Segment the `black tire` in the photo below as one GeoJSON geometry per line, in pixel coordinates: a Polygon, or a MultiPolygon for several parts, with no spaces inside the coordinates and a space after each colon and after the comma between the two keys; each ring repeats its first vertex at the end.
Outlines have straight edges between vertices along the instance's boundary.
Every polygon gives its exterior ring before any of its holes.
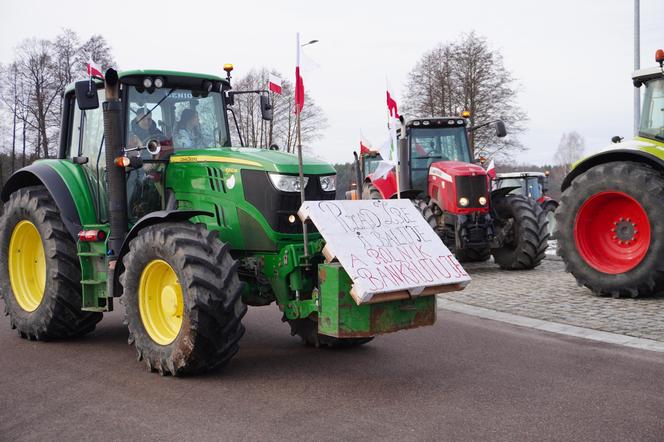
{"type": "Polygon", "coordinates": [[[455,250],[455,255],[459,262],[483,262],[488,260],[491,256],[491,248],[481,249],[474,249],[469,248],[463,249],[455,250]]]}
{"type": "Polygon", "coordinates": [[[635,297],[664,292],[664,213],[664,178],[661,173],[643,164],[631,162],[611,162],[594,167],[574,179],[569,187],[563,192],[556,215],[557,227],[558,255],[562,257],[567,271],[573,274],[579,284],[587,287],[598,295],[618,297],[635,297]],[[615,274],[602,272],[594,268],[580,255],[574,234],[575,222],[581,206],[592,196],[608,190],[622,192],[628,195],[639,203],[646,214],[650,225],[650,242],[645,256],[637,266],[626,272],[615,274]]]}
{"type": "Polygon", "coordinates": [[[542,204],[542,208],[545,213],[548,225],[548,230],[550,239],[555,239],[555,228],[556,224],[555,217],[555,212],[559,205],[556,201],[550,200],[542,204]]]}
{"type": "Polygon", "coordinates": [[[67,231],[60,217],[57,207],[49,193],[43,186],[34,186],[20,189],[12,194],[9,200],[4,206],[3,215],[0,221],[0,285],[5,306],[5,314],[10,316],[11,327],[17,329],[20,336],[32,340],[54,340],[78,336],[91,332],[102,318],[102,313],[82,311],[81,278],[79,262],[75,243],[67,231]],[[43,244],[46,273],[46,282],[42,299],[33,311],[26,310],[19,304],[11,285],[9,273],[9,254],[10,240],[17,225],[23,221],[29,221],[35,226],[43,244]]]}
{"type": "Polygon", "coordinates": [[[495,261],[501,268],[509,270],[518,270],[531,269],[537,267],[545,257],[545,253],[548,246],[548,227],[545,214],[537,202],[530,198],[520,195],[508,195],[495,202],[495,212],[498,218],[493,222],[496,230],[502,229],[508,222],[514,223],[506,235],[500,248],[490,249],[495,261]]]}
{"type": "Polygon", "coordinates": [[[123,258],[124,271],[120,278],[123,289],[123,302],[125,306],[125,322],[129,330],[129,343],[135,346],[139,360],[144,360],[149,370],[165,375],[179,376],[203,372],[223,367],[239,350],[238,343],[245,331],[241,321],[247,310],[241,299],[243,284],[237,275],[237,263],[230,255],[228,246],[218,239],[216,232],[211,232],[201,225],[181,222],[160,224],[146,227],[131,241],[129,251],[123,258]],[[147,265],[156,260],[163,260],[170,266],[177,276],[183,299],[182,326],[172,342],[162,345],[153,339],[144,326],[139,306],[139,288],[141,276],[147,265]]]}
{"type": "Polygon", "coordinates": [[[437,221],[431,206],[426,200],[420,199],[415,199],[411,201],[416,208],[422,215],[425,220],[435,232],[437,229],[437,221]]]}
{"type": "Polygon", "coordinates": [[[370,182],[365,182],[363,186],[362,193],[362,199],[384,199],[381,195],[379,190],[370,182]]]}
{"type": "Polygon", "coordinates": [[[288,320],[291,330],[291,336],[299,336],[306,345],[318,348],[322,347],[333,348],[345,348],[356,347],[367,343],[373,340],[373,337],[359,338],[337,338],[317,333],[318,325],[316,319],[304,318],[305,319],[288,320]]]}

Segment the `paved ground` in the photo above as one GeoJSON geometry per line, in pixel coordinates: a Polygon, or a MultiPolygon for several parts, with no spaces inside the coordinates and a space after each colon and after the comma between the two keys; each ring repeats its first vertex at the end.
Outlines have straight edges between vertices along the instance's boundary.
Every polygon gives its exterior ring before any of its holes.
{"type": "Polygon", "coordinates": [[[245,320],[248,331],[239,354],[224,372],[190,379],[163,378],[145,371],[126,342],[127,334],[118,311],[106,316],[97,331],[82,340],[58,343],[37,343],[19,339],[6,318],[0,316],[0,440],[7,440],[301,440],[596,440],[600,441],[661,440],[664,430],[664,354],[631,349],[527,329],[441,310],[436,326],[380,337],[365,347],[347,351],[322,351],[306,348],[289,335],[276,308],[251,308],[245,320]]]}
{"type": "Polygon", "coordinates": [[[586,288],[577,286],[575,279],[564,271],[564,262],[554,259],[545,259],[541,265],[534,270],[524,271],[504,271],[492,262],[464,264],[464,268],[471,274],[472,281],[464,291],[439,295],[441,298],[512,314],[642,338],[664,341],[664,295],[647,298],[631,299],[617,299],[595,296],[586,288]]]}

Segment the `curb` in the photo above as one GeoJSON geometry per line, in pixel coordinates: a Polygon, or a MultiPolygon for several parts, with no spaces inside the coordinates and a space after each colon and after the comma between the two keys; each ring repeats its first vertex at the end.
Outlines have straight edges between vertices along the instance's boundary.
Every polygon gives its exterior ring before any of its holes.
{"type": "Polygon", "coordinates": [[[664,342],[601,331],[571,325],[548,321],[525,317],[474,306],[444,299],[437,298],[437,308],[487,319],[508,323],[519,326],[570,336],[629,347],[658,352],[664,352],[664,342]]]}

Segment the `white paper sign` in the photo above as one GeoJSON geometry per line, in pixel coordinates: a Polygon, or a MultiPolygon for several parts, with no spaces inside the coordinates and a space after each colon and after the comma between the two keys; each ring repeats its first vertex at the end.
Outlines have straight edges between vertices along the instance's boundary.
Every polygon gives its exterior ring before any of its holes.
{"type": "Polygon", "coordinates": [[[310,218],[325,239],[327,251],[338,259],[354,283],[354,292],[361,302],[367,302],[376,294],[407,290],[415,297],[427,287],[461,283],[465,285],[470,281],[470,277],[415,207],[409,199],[396,200],[349,200],[305,201],[298,213],[302,219],[310,218]]]}

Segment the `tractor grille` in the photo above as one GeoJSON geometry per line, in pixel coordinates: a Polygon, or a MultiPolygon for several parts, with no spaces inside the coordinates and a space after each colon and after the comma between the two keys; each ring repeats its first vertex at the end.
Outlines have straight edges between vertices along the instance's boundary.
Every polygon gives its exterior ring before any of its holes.
{"type": "MultiPolygon", "coordinates": [[[[302,234],[302,224],[297,216],[297,212],[301,205],[299,193],[283,192],[276,190],[265,171],[242,169],[241,173],[245,199],[259,210],[273,230],[280,233],[297,234],[302,234]],[[297,220],[292,224],[288,219],[290,215],[294,215],[297,220]]],[[[305,189],[305,196],[307,200],[334,200],[336,195],[336,191],[326,192],[322,190],[318,176],[310,176],[305,189]]],[[[310,224],[308,230],[312,232],[318,232],[314,225],[310,224]]]]}
{"type": "Polygon", "coordinates": [[[488,199],[488,187],[486,175],[476,175],[474,176],[457,176],[455,181],[457,192],[457,200],[462,197],[465,197],[469,199],[469,205],[465,208],[482,208],[487,207],[480,205],[478,200],[481,195],[488,199]]]}
{"type": "Polygon", "coordinates": [[[222,170],[216,167],[206,167],[207,171],[209,185],[212,191],[217,192],[221,192],[226,193],[226,188],[224,180],[224,176],[222,170]]]}

